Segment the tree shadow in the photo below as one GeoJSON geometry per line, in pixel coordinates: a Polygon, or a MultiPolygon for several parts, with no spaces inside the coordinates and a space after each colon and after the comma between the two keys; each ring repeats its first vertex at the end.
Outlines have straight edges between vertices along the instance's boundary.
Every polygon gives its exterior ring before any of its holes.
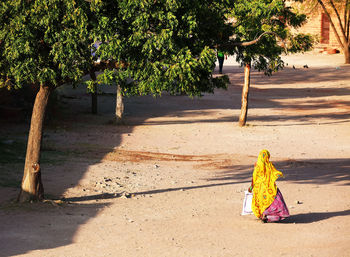
{"type": "Polygon", "coordinates": [[[292,215],[288,218],[277,223],[286,224],[304,224],[322,221],[330,218],[342,216],[346,216],[350,215],[350,210],[343,210],[345,211],[329,212],[314,212],[292,215]]]}
{"type": "MultiPolygon", "coordinates": [[[[289,124],[281,124],[276,125],[275,123],[265,125],[267,126],[278,126],[305,125],[309,125],[316,124],[318,125],[323,124],[350,123],[350,113],[329,112],[321,114],[299,115],[275,115],[261,116],[253,115],[249,116],[249,122],[260,121],[270,122],[281,121],[289,121],[289,124]],[[329,121],[323,122],[322,119],[331,119],[335,121],[329,121]],[[291,121],[297,121],[300,123],[291,123],[291,121]]],[[[264,125],[256,125],[259,126],[266,126],[264,125]]]]}
{"type": "MultiPolygon", "coordinates": [[[[339,70],[332,68],[318,68],[299,70],[288,68],[278,72],[269,77],[264,75],[260,72],[254,71],[252,75],[252,79],[249,97],[249,109],[275,109],[277,114],[268,116],[249,113],[247,118],[248,122],[265,121],[266,126],[276,126],[272,122],[277,121],[292,122],[281,126],[294,125],[296,120],[298,125],[306,125],[318,123],[322,124],[322,118],[336,122],[348,122],[350,117],[350,101],[341,98],[350,95],[350,90],[346,82],[338,83],[340,80],[349,80],[350,74],[350,66],[346,66],[339,70]],[[280,101],[284,99],[292,99],[287,102],[280,101]],[[267,88],[262,87],[265,85],[272,85],[267,88]],[[335,87],[331,83],[337,83],[335,87]],[[317,87],[320,82],[324,83],[317,87]]],[[[238,111],[241,107],[241,96],[243,80],[242,68],[235,66],[225,66],[231,81],[227,90],[220,89],[215,91],[215,95],[205,94],[200,98],[191,99],[186,96],[174,96],[164,93],[161,97],[155,98],[150,96],[136,97],[125,99],[126,112],[130,125],[149,125],[224,122],[234,122],[238,120],[238,111]],[[220,116],[213,118],[212,112],[219,109],[227,111],[220,116]],[[204,118],[191,120],[183,118],[199,114],[204,118]],[[162,122],[157,121],[156,117],[162,117],[162,122]],[[232,110],[232,114],[228,115],[228,110],[232,110]]]]}
{"type": "MultiPolygon", "coordinates": [[[[59,198],[67,189],[78,186],[80,181],[91,166],[100,163],[104,156],[121,144],[123,134],[132,133],[135,125],[163,125],[176,124],[230,122],[238,119],[234,116],[222,115],[216,119],[209,116],[218,109],[239,111],[243,78],[242,68],[234,68],[230,73],[231,84],[227,91],[217,90],[213,96],[205,94],[203,98],[190,99],[185,96],[172,96],[165,94],[160,99],[148,96],[125,99],[127,125],[106,127],[106,122],[114,116],[114,95],[99,96],[99,106],[100,114],[96,116],[90,114],[90,96],[83,90],[73,91],[69,90],[64,92],[60,104],[60,112],[56,112],[58,120],[45,131],[43,147],[54,153],[70,148],[72,149],[56,162],[50,160],[42,164],[44,186],[47,193],[59,198]],[[205,118],[181,120],[198,114],[202,113],[205,118]],[[101,147],[99,140],[103,139],[107,143],[101,147]],[[161,123],[153,118],[163,117],[161,123]],[[68,132],[72,140],[68,142],[67,137],[68,132]],[[105,133],[101,133],[102,126],[105,133]],[[74,161],[69,160],[73,157],[74,161]]],[[[0,211],[0,256],[8,256],[22,254],[32,250],[49,249],[71,244],[80,226],[96,216],[107,204],[90,202],[121,197],[117,194],[98,193],[94,195],[71,196],[65,199],[75,204],[62,207],[54,207],[42,206],[34,210],[21,209],[2,207],[0,211]],[[87,204],[77,204],[83,201],[87,204]]],[[[295,88],[284,88],[283,84],[331,82],[350,78],[346,66],[342,73],[328,69],[313,69],[298,71],[287,69],[269,78],[253,71],[250,108],[260,108],[289,109],[296,112],[298,108],[311,109],[322,109],[336,105],[319,99],[309,100],[316,97],[339,96],[350,95],[348,87],[333,88],[330,86],[317,89],[311,87],[295,88]],[[283,104],[275,100],[289,98],[308,99],[309,103],[306,107],[295,103],[283,104]],[[279,87],[267,89],[257,88],[253,86],[266,84],[273,84],[279,87]],[[311,70],[315,75],[309,74],[311,70]]],[[[305,161],[287,160],[274,163],[285,173],[287,181],[294,183],[312,183],[316,184],[335,183],[350,184],[350,161],[346,159],[310,159],[305,161]]],[[[137,195],[161,193],[246,183],[250,182],[253,165],[230,165],[222,168],[215,178],[208,178],[208,184],[196,186],[157,189],[131,193],[137,195]]],[[[273,116],[248,116],[248,120],[280,121],[297,120],[304,124],[324,117],[338,123],[350,118],[348,112],[338,113],[330,112],[307,116],[302,113],[298,114],[273,116]]],[[[7,127],[2,123],[0,127],[10,137],[14,127],[7,127]]],[[[349,101],[340,101],[337,106],[343,108],[349,105],[349,101]]],[[[297,220],[312,220],[307,216],[296,216],[297,220]]],[[[324,219],[330,216],[319,214],[324,219]]],[[[27,136],[20,135],[25,140],[27,136]]],[[[111,87],[112,93],[116,89],[111,87]]]]}
{"type": "MultiPolygon", "coordinates": [[[[133,126],[116,126],[107,124],[109,120],[113,118],[113,99],[109,97],[99,96],[99,115],[91,114],[90,106],[91,96],[86,92],[86,88],[81,86],[74,90],[70,84],[62,87],[63,92],[59,92],[60,101],[55,103],[59,110],[56,114],[55,119],[51,120],[46,124],[43,137],[41,165],[42,171],[42,177],[46,198],[53,199],[60,199],[70,188],[79,188],[80,181],[91,166],[100,163],[104,156],[120,145],[122,135],[133,131],[133,126]],[[98,143],[104,138],[105,145],[98,143]]],[[[60,206],[43,203],[37,203],[18,205],[8,201],[0,203],[0,256],[11,256],[23,254],[33,250],[52,249],[74,243],[74,238],[80,226],[97,216],[109,203],[102,203],[101,199],[108,199],[103,195],[99,197],[85,197],[85,205],[76,201],[72,204],[66,201],[60,206]]],[[[12,142],[27,142],[28,124],[1,123],[0,130],[3,137],[12,142]]],[[[13,162],[0,162],[0,172],[4,172],[5,166],[21,179],[24,169],[14,162],[23,162],[25,155],[25,147],[18,147],[11,152],[17,159],[13,162]]]]}
{"type": "MultiPolygon", "coordinates": [[[[350,159],[342,158],[337,159],[315,159],[295,160],[273,161],[273,163],[277,169],[283,172],[284,176],[283,180],[300,184],[326,184],[335,183],[343,185],[350,185],[350,159]]],[[[253,164],[251,165],[234,165],[225,167],[224,170],[217,173],[215,178],[209,178],[208,181],[247,180],[252,177],[253,168],[253,164]]]]}
{"type": "Polygon", "coordinates": [[[138,196],[149,195],[165,193],[169,192],[182,191],[194,190],[204,188],[208,188],[222,186],[238,184],[250,182],[248,180],[246,181],[225,182],[221,183],[207,184],[195,186],[189,186],[177,187],[171,188],[157,189],[142,191],[138,191],[131,193],[123,194],[125,193],[112,193],[96,194],[87,196],[75,197],[64,198],[63,200],[69,202],[81,202],[102,199],[110,199],[123,197],[124,198],[132,198],[138,196]]]}
{"type": "Polygon", "coordinates": [[[22,205],[7,204],[1,208],[0,221],[0,256],[13,256],[27,253],[28,251],[50,249],[71,244],[79,226],[85,224],[104,208],[109,205],[101,203],[75,204],[52,205],[49,203],[34,203],[22,205]]]}
{"type": "MultiPolygon", "coordinates": [[[[349,79],[350,71],[350,65],[343,65],[338,67],[314,67],[306,69],[304,68],[294,69],[288,66],[281,70],[272,74],[272,76],[265,76],[263,72],[252,69],[251,74],[251,85],[262,85],[273,84],[277,85],[290,84],[301,84],[312,83],[329,82],[349,79]]],[[[244,68],[234,65],[226,65],[224,69],[224,73],[229,74],[230,82],[234,84],[238,83],[242,83],[243,79],[244,68]]]]}

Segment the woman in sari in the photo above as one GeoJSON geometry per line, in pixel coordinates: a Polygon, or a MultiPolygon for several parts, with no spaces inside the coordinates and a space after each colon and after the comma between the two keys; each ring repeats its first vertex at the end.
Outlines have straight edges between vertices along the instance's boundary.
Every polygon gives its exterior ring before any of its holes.
{"type": "Polygon", "coordinates": [[[252,183],[248,191],[251,192],[253,191],[252,210],[256,217],[261,219],[264,222],[273,222],[282,220],[290,216],[288,209],[285,203],[282,195],[280,191],[276,186],[275,182],[278,178],[283,176],[282,172],[277,170],[274,166],[269,160],[271,154],[266,150],[262,150],[259,154],[257,164],[256,162],[253,174],[252,183]]]}

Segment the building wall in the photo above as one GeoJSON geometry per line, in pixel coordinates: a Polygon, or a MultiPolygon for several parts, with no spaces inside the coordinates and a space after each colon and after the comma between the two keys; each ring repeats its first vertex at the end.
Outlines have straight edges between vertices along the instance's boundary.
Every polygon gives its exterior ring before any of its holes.
{"type": "MultiPolygon", "coordinates": [[[[322,43],[321,37],[322,25],[322,14],[323,12],[321,8],[318,8],[320,9],[316,12],[312,14],[307,14],[308,18],[307,23],[297,30],[297,32],[304,33],[306,33],[314,35],[317,37],[319,43],[316,44],[315,47],[316,50],[322,50],[337,49],[338,51],[342,51],[342,50],[336,38],[333,28],[332,28],[330,22],[329,25],[329,43],[322,43]]],[[[337,18],[335,15],[331,14],[331,16],[332,20],[337,28],[338,32],[340,30],[340,26],[339,26],[337,18]]],[[[342,13],[339,17],[343,17],[342,13]]]]}

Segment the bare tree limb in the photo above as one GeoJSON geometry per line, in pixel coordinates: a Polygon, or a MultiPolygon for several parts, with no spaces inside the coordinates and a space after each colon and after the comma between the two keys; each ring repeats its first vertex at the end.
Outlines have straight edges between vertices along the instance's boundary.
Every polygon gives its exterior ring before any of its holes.
{"type": "Polygon", "coordinates": [[[349,0],[346,0],[344,4],[344,27],[346,30],[347,22],[347,17],[348,7],[347,9],[349,0]]]}
{"type": "MultiPolygon", "coordinates": [[[[343,27],[343,25],[338,11],[333,2],[333,0],[330,0],[330,3],[337,17],[340,27],[342,33],[344,37],[346,37],[345,32],[345,23],[343,27]]],[[[344,11],[345,13],[345,10],[344,11]]]]}
{"type": "Polygon", "coordinates": [[[330,23],[334,31],[336,38],[338,42],[342,48],[343,50],[345,47],[345,46],[341,40],[337,30],[336,29],[336,28],[332,19],[331,18],[331,17],[326,7],[323,2],[323,0],[317,0],[319,4],[320,4],[323,9],[324,13],[328,16],[330,23]]]}
{"type": "Polygon", "coordinates": [[[232,46],[249,46],[257,43],[261,40],[264,35],[270,34],[274,35],[279,38],[281,39],[281,38],[277,33],[273,32],[263,32],[260,36],[255,39],[251,41],[243,42],[233,42],[229,44],[232,46]]]}
{"type": "Polygon", "coordinates": [[[350,47],[349,33],[350,25],[350,1],[348,0],[347,0],[345,4],[344,16],[346,33],[346,38],[348,41],[350,47]]]}

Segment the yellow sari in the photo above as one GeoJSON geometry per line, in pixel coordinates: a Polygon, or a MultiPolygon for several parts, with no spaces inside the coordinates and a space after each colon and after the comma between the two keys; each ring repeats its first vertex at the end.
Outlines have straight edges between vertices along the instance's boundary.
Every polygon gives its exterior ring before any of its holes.
{"type": "Polygon", "coordinates": [[[264,149],[259,154],[257,163],[255,165],[252,182],[253,194],[252,206],[252,210],[256,217],[261,218],[263,213],[273,202],[276,196],[277,192],[277,188],[275,182],[279,177],[283,176],[282,172],[277,170],[276,169],[273,164],[269,161],[270,155],[268,151],[264,149]]]}

